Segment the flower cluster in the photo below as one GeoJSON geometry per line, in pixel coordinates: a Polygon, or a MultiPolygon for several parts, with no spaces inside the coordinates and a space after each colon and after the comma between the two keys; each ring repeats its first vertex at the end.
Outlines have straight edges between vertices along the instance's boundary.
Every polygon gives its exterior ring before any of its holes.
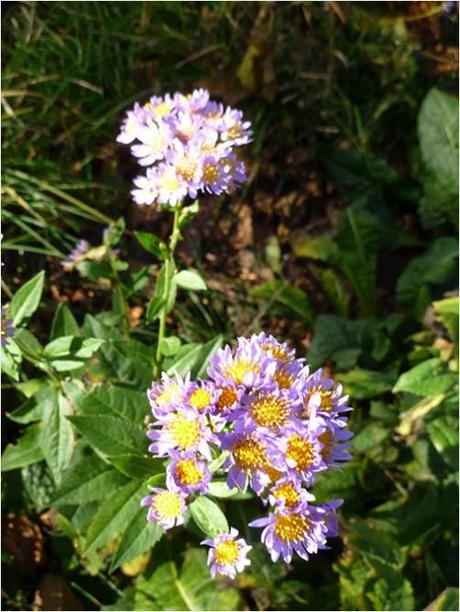
{"type": "Polygon", "coordinates": [[[145,174],[134,178],[135,189],[131,192],[136,203],[149,205],[155,203],[175,206],[186,197],[195,198],[200,191],[219,195],[231,191],[239,184],[245,182],[246,174],[244,163],[237,157],[235,149],[251,140],[250,122],[244,121],[242,112],[210,100],[209,91],[199,89],[186,96],[178,93],[161,97],[154,96],[144,106],[137,103],[126,115],[117,138],[118,142],[131,145],[131,152],[141,166],[146,168],[145,174]]]}
{"type": "MultiPolygon", "coordinates": [[[[249,523],[251,527],[263,527],[262,538],[274,562],[280,558],[289,563],[294,552],[304,559],[326,546],[328,537],[337,536],[338,526],[336,511],[342,500],[335,500],[322,504],[313,504],[314,497],[310,490],[320,474],[330,468],[338,468],[351,457],[347,451],[352,433],[346,430],[347,419],[344,413],[350,410],[341,386],[325,376],[322,369],[312,373],[302,359],[296,358],[295,351],[262,332],[249,338],[239,338],[235,350],[228,346],[217,351],[210,362],[207,381],[163,375],[161,382],[153,383],[148,395],[155,421],[147,434],[152,441],[149,450],[157,457],[169,457],[165,489],[156,489],[142,501],[149,507],[148,519],[156,521],[166,529],[182,522],[187,502],[193,495],[207,494],[212,478],[219,470],[225,474],[228,487],[244,490],[249,486],[269,509],[267,516],[249,523]],[[214,475],[210,472],[210,461],[220,458],[214,465],[222,465],[214,475]]],[[[203,543],[210,546],[209,559],[213,576],[217,572],[232,577],[248,563],[246,556],[249,549],[243,539],[236,539],[238,533],[233,530],[203,543]]]]}

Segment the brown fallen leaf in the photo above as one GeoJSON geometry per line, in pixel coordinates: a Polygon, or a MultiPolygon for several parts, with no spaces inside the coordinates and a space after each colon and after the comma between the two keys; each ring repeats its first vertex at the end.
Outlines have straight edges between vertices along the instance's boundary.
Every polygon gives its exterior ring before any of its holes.
{"type": "Polygon", "coordinates": [[[3,537],[3,547],[11,556],[13,564],[22,575],[25,576],[32,574],[36,568],[43,564],[44,556],[44,548],[43,535],[38,525],[31,520],[27,515],[23,514],[16,516],[10,515],[4,520],[3,537]]]}

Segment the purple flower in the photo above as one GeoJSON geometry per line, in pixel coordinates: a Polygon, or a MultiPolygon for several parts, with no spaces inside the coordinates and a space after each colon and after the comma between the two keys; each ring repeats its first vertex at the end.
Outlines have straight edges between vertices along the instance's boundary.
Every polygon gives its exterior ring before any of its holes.
{"type": "Polygon", "coordinates": [[[251,488],[259,495],[270,482],[270,470],[274,469],[282,473],[286,468],[283,454],[271,438],[263,435],[255,430],[249,432],[242,427],[239,431],[236,427],[234,432],[218,434],[222,445],[222,449],[230,451],[230,455],[224,464],[224,469],[228,469],[227,486],[231,488],[239,487],[242,491],[246,489],[249,480],[251,488]]]}
{"type": "Polygon", "coordinates": [[[325,510],[319,506],[304,505],[300,508],[292,511],[278,510],[263,518],[250,522],[249,527],[264,527],[260,540],[265,544],[271,556],[272,561],[276,562],[281,556],[286,563],[291,563],[293,551],[306,561],[310,554],[317,553],[318,549],[326,548],[326,536],[328,532],[328,526],[326,521],[325,510]]]}
{"type": "Polygon", "coordinates": [[[326,469],[326,464],[321,453],[322,447],[318,437],[324,430],[319,423],[309,422],[308,424],[304,422],[304,427],[300,428],[297,426],[289,425],[282,429],[277,437],[277,443],[285,459],[286,464],[288,468],[287,473],[291,479],[302,480],[309,486],[315,481],[317,473],[326,469]]]}
{"type": "Polygon", "coordinates": [[[270,489],[268,497],[268,502],[272,505],[282,510],[287,508],[288,512],[299,508],[316,498],[313,495],[301,486],[299,482],[283,477],[276,482],[270,489]]]}
{"type": "Polygon", "coordinates": [[[192,408],[203,414],[207,414],[215,412],[215,409],[220,393],[214,382],[208,381],[200,381],[191,383],[186,395],[185,398],[186,403],[192,408]]]}
{"type": "Polygon", "coordinates": [[[1,345],[4,346],[8,343],[8,338],[12,337],[15,331],[13,324],[13,320],[9,318],[4,316],[5,314],[5,310],[2,306],[1,311],[1,345]]]}
{"type": "Polygon", "coordinates": [[[323,430],[318,436],[318,440],[321,446],[321,456],[327,467],[342,467],[344,462],[350,460],[351,456],[347,451],[351,444],[350,438],[354,435],[351,431],[346,430],[347,420],[344,418],[326,419],[319,417],[317,420],[323,430]]]}
{"type": "Polygon", "coordinates": [[[211,358],[208,370],[208,374],[218,385],[223,387],[230,386],[238,387],[243,385],[250,388],[263,386],[263,382],[272,375],[276,369],[277,364],[261,351],[259,347],[250,344],[246,344],[238,347],[234,355],[229,345],[217,351],[215,355],[211,358]]]}
{"type": "Polygon", "coordinates": [[[174,378],[169,377],[164,371],[161,377],[161,382],[152,382],[152,386],[147,392],[147,396],[149,400],[153,414],[157,419],[161,419],[168,414],[176,411],[181,408],[189,389],[193,388],[192,384],[188,375],[184,380],[178,375],[174,378]]]}
{"type": "Polygon", "coordinates": [[[84,259],[85,254],[88,252],[91,246],[87,240],[81,239],[75,247],[61,263],[61,264],[67,272],[74,268],[75,264],[84,259]]]}
{"type": "Polygon", "coordinates": [[[174,412],[167,414],[159,421],[154,425],[159,425],[161,429],[150,429],[147,434],[150,439],[154,441],[149,447],[149,451],[160,457],[168,455],[175,450],[182,453],[191,452],[198,452],[211,461],[211,452],[209,446],[209,442],[216,442],[216,438],[207,424],[205,417],[190,409],[182,408],[181,412],[174,412]]]}
{"type": "Polygon", "coordinates": [[[229,534],[221,534],[212,539],[204,540],[201,544],[209,546],[208,563],[213,578],[218,574],[226,575],[232,579],[236,578],[236,573],[244,571],[245,567],[250,566],[250,561],[247,557],[248,552],[253,548],[247,545],[243,538],[236,539],[240,532],[232,527],[229,534]]]}
{"type": "Polygon", "coordinates": [[[121,143],[131,145],[131,152],[141,166],[147,167],[145,175],[138,176],[134,181],[135,187],[131,193],[136,203],[149,205],[155,203],[174,206],[187,197],[195,199],[201,191],[220,194],[231,191],[246,180],[246,170],[244,164],[234,153],[234,149],[249,142],[252,136],[249,122],[243,120],[242,113],[209,100],[209,92],[199,88],[187,96],[179,93],[162,97],[153,97],[143,107],[136,103],[126,116],[117,139],[121,143]]]}
{"type": "Polygon", "coordinates": [[[331,378],[325,378],[321,369],[313,373],[307,380],[307,386],[304,397],[305,412],[307,416],[312,412],[328,416],[335,415],[341,412],[351,411],[351,407],[347,406],[348,399],[348,395],[342,395],[343,389],[342,384],[336,384],[331,378]]]}
{"type": "Polygon", "coordinates": [[[242,408],[235,410],[229,418],[233,421],[239,421],[247,428],[258,428],[261,430],[277,432],[283,427],[289,424],[296,424],[302,427],[302,422],[295,416],[300,412],[301,404],[296,394],[285,390],[280,390],[267,385],[266,389],[257,392],[253,392],[244,399],[242,408]]]}
{"type": "Polygon", "coordinates": [[[197,492],[203,494],[207,492],[212,476],[206,463],[197,459],[192,453],[183,454],[173,453],[172,459],[167,468],[167,485],[170,490],[174,490],[178,489],[188,495],[197,492]]]}
{"type": "Polygon", "coordinates": [[[185,494],[179,491],[171,491],[159,488],[152,488],[153,494],[144,497],[141,502],[141,506],[145,506],[149,507],[147,515],[147,520],[153,522],[157,522],[165,529],[169,529],[184,522],[184,516],[186,509],[185,498],[185,494]]]}

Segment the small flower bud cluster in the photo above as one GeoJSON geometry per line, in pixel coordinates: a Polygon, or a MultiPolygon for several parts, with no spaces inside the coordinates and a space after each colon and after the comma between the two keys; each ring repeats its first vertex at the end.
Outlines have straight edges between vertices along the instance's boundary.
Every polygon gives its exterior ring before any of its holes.
{"type": "Polygon", "coordinates": [[[159,97],[155,96],[142,106],[137,102],[127,114],[117,138],[118,142],[131,145],[131,152],[141,166],[146,167],[146,173],[134,179],[135,189],[131,192],[136,203],[148,205],[155,203],[175,206],[187,196],[195,199],[200,191],[219,195],[231,191],[246,180],[245,166],[235,153],[236,148],[250,142],[252,135],[249,122],[243,120],[242,112],[210,100],[209,91],[199,89],[186,96],[180,93],[159,97]]]}
{"type": "MultiPolygon", "coordinates": [[[[342,500],[335,500],[322,504],[313,504],[314,497],[310,489],[322,472],[338,468],[351,457],[347,452],[352,434],[346,430],[347,419],[343,414],[350,410],[340,385],[325,376],[321,370],[311,373],[302,359],[296,359],[295,351],[262,332],[249,338],[239,338],[234,351],[228,345],[215,354],[208,369],[209,381],[171,378],[164,374],[160,383],[153,383],[148,395],[155,420],[147,434],[152,441],[149,449],[155,457],[169,457],[165,489],[156,489],[142,501],[149,508],[148,519],[157,522],[167,529],[182,522],[187,502],[193,496],[207,494],[212,477],[224,472],[228,488],[246,490],[248,485],[269,509],[268,516],[249,523],[253,527],[263,527],[262,538],[274,562],[280,558],[289,563],[294,552],[306,560],[320,549],[326,548],[327,538],[338,534],[336,511],[342,500]],[[213,475],[210,464],[221,465],[213,475]]],[[[232,576],[247,564],[246,554],[249,549],[242,539],[236,540],[237,531],[203,542],[210,546],[209,559],[213,575],[217,572],[232,576]]]]}

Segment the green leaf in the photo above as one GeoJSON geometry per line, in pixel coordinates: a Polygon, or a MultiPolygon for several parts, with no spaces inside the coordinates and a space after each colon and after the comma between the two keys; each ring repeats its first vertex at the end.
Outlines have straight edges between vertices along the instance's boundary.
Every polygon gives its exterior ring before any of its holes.
{"type": "Polygon", "coordinates": [[[333,315],[321,315],[316,318],[313,341],[308,356],[313,368],[321,367],[329,359],[334,361],[339,369],[349,369],[353,367],[362,353],[370,350],[372,339],[371,335],[374,324],[371,320],[350,321],[333,315]]]}
{"type": "Polygon", "coordinates": [[[443,612],[450,611],[454,612],[458,611],[460,607],[459,594],[459,589],[452,587],[448,587],[425,609],[427,610],[437,612],[443,612]]]}
{"type": "Polygon", "coordinates": [[[143,248],[147,251],[153,254],[159,258],[163,260],[167,257],[168,251],[166,244],[156,235],[152,233],[144,232],[134,232],[136,238],[143,248]]]}
{"type": "Polygon", "coordinates": [[[28,329],[22,328],[16,332],[14,339],[19,348],[23,353],[25,358],[35,364],[40,363],[43,347],[37,339],[28,329]]]}
{"type": "Polygon", "coordinates": [[[214,480],[209,483],[208,495],[220,499],[232,499],[240,501],[241,500],[251,499],[253,496],[249,491],[243,492],[237,488],[229,489],[225,481],[218,481],[214,480]]]}
{"type": "Polygon", "coordinates": [[[395,393],[400,392],[406,392],[421,396],[436,396],[445,393],[454,386],[456,379],[455,375],[447,370],[445,362],[438,358],[431,358],[417,365],[409,371],[402,374],[397,381],[393,390],[395,393]]]}
{"type": "Polygon", "coordinates": [[[97,385],[88,393],[83,394],[76,400],[83,414],[90,416],[103,416],[108,415],[121,417],[137,425],[144,421],[145,417],[150,413],[148,400],[145,391],[122,384],[112,385],[106,383],[97,385]]]}
{"type": "Polygon", "coordinates": [[[37,426],[30,426],[17,441],[15,445],[9,443],[3,452],[1,464],[1,471],[5,472],[26,466],[30,464],[36,463],[44,458],[43,452],[39,444],[40,428],[37,426]]]}
{"type": "Polygon", "coordinates": [[[189,506],[190,512],[196,524],[203,532],[206,536],[214,537],[222,533],[227,533],[229,530],[229,526],[226,517],[220,508],[216,503],[204,496],[201,496],[194,500],[189,506]]]}
{"type": "Polygon", "coordinates": [[[297,319],[309,323],[313,320],[314,316],[312,307],[308,295],[302,290],[284,281],[278,280],[264,282],[250,291],[250,295],[268,302],[267,307],[270,312],[277,316],[293,316],[297,319]]]}
{"type": "Polygon", "coordinates": [[[170,336],[162,339],[160,343],[160,351],[162,355],[166,356],[170,356],[175,355],[178,351],[181,345],[180,339],[176,336],[170,336]]]}
{"type": "Polygon", "coordinates": [[[418,134],[423,164],[424,197],[419,205],[423,223],[428,227],[438,225],[447,221],[458,227],[458,199],[459,181],[458,158],[459,142],[458,125],[459,103],[456,97],[434,88],[429,91],[422,104],[418,118],[418,134]]]}
{"type": "Polygon", "coordinates": [[[16,328],[27,323],[30,318],[39,306],[44,284],[45,273],[43,270],[23,285],[16,293],[12,299],[9,309],[9,313],[13,318],[13,326],[16,328]]]}
{"type": "Polygon", "coordinates": [[[131,454],[124,454],[122,455],[118,455],[110,456],[109,461],[113,465],[122,473],[132,478],[141,478],[145,479],[160,472],[164,472],[163,460],[159,459],[152,459],[152,457],[147,457],[131,454]]]}
{"type": "Polygon", "coordinates": [[[104,341],[96,338],[83,338],[72,336],[63,336],[51,341],[45,348],[43,352],[43,357],[58,371],[67,371],[81,367],[97,351],[104,341]]]}
{"type": "Polygon", "coordinates": [[[49,399],[44,406],[43,423],[43,429],[41,430],[40,443],[46,462],[50,469],[56,484],[59,486],[64,470],[68,467],[74,448],[74,436],[73,429],[69,421],[66,417],[71,414],[71,407],[67,399],[62,395],[55,391],[50,393],[49,399]]]}
{"type": "Polygon", "coordinates": [[[50,340],[54,340],[62,336],[79,336],[80,332],[79,327],[69,307],[64,303],[59,303],[54,316],[51,328],[50,336],[50,340]]]}
{"type": "Polygon", "coordinates": [[[115,537],[121,535],[138,513],[140,502],[145,493],[145,488],[143,482],[138,480],[133,480],[115,490],[112,495],[105,500],[100,507],[97,513],[89,526],[86,540],[85,555],[103,546],[115,537]]]}
{"type": "MultiPolygon", "coordinates": [[[[451,237],[443,237],[436,240],[425,253],[418,257],[413,258],[404,270],[397,282],[396,293],[400,303],[409,307],[416,303],[420,293],[424,288],[428,289],[431,285],[438,286],[454,286],[456,275],[458,252],[458,241],[451,237]]],[[[423,316],[424,312],[419,310],[416,315],[423,316]]]]}
{"type": "Polygon", "coordinates": [[[219,335],[205,344],[190,344],[182,346],[173,358],[165,361],[164,366],[165,371],[169,374],[177,373],[183,376],[189,372],[195,377],[200,377],[205,375],[209,360],[215,352],[222,344],[223,338],[219,335]]]}
{"type": "Polygon", "coordinates": [[[57,493],[57,497],[54,503],[58,505],[78,505],[101,499],[107,497],[127,482],[127,478],[118,471],[113,469],[95,455],[85,456],[71,468],[66,473],[61,486],[57,493]]]}
{"type": "Polygon", "coordinates": [[[375,448],[390,436],[391,430],[384,428],[381,422],[375,422],[367,424],[353,439],[353,448],[359,452],[365,452],[375,448]]]}
{"type": "MultiPolygon", "coordinates": [[[[221,587],[210,576],[206,561],[206,551],[201,549],[188,549],[180,572],[172,559],[165,560],[165,554],[158,554],[158,561],[151,575],[142,574],[136,581],[135,610],[174,610],[219,611],[240,609],[239,596],[237,590],[226,584],[221,587]]],[[[157,548],[161,548],[161,543],[157,548]]]]}
{"type": "Polygon", "coordinates": [[[144,429],[119,417],[109,416],[74,416],[69,418],[90,444],[107,457],[126,454],[143,454],[147,445],[147,441],[144,429]]]}
{"type": "Polygon", "coordinates": [[[412,585],[404,576],[400,571],[382,563],[374,563],[372,564],[379,569],[378,573],[383,577],[378,578],[368,596],[374,606],[375,610],[401,611],[408,610],[414,610],[414,599],[412,585]]]}
{"type": "Polygon", "coordinates": [[[165,299],[161,296],[157,296],[153,295],[148,304],[146,311],[146,317],[147,321],[151,322],[155,320],[159,316],[164,304],[165,304],[165,299]]]}
{"type": "Polygon", "coordinates": [[[19,381],[19,367],[22,361],[22,354],[19,347],[13,339],[9,339],[5,345],[0,347],[1,355],[1,368],[4,373],[9,376],[15,381],[19,381]]]}
{"type": "Polygon", "coordinates": [[[191,269],[186,270],[181,270],[174,276],[173,281],[176,285],[182,288],[193,291],[206,291],[207,287],[205,282],[202,277],[197,270],[191,269]]]}
{"type": "Polygon", "coordinates": [[[337,374],[337,378],[345,387],[346,393],[350,394],[353,399],[369,399],[388,391],[391,391],[396,381],[396,373],[392,372],[386,373],[356,368],[349,372],[337,374]]]}
{"type": "Polygon", "coordinates": [[[309,234],[304,236],[297,236],[292,243],[294,254],[298,257],[304,257],[328,263],[334,264],[338,260],[339,252],[337,245],[329,236],[322,236],[311,238],[309,234]]]}
{"type": "Polygon", "coordinates": [[[449,466],[458,471],[458,456],[459,444],[458,423],[458,419],[449,419],[446,417],[440,417],[427,424],[427,430],[434,447],[437,451],[444,459],[449,466]]]}
{"type": "Polygon", "coordinates": [[[114,556],[109,570],[112,572],[122,565],[137,557],[146,551],[154,547],[164,534],[164,530],[156,523],[146,520],[147,508],[140,508],[125,532],[114,556]]]}

